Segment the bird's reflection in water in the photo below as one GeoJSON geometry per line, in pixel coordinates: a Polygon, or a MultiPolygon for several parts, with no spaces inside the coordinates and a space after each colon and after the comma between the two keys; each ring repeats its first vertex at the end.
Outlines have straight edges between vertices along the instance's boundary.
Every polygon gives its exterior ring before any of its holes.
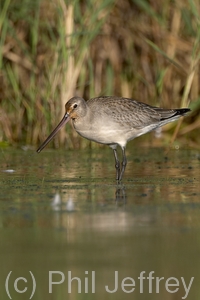
{"type": "Polygon", "coordinates": [[[54,211],[64,211],[71,212],[75,210],[75,205],[73,200],[70,196],[67,202],[65,203],[62,202],[62,200],[61,195],[57,192],[54,196],[51,203],[51,206],[54,211]]]}
{"type": "Polygon", "coordinates": [[[119,184],[116,189],[115,196],[116,204],[121,205],[126,204],[126,193],[125,186],[120,184],[119,184]]]}
{"type": "MultiPolygon", "coordinates": [[[[51,203],[51,208],[55,211],[61,211],[72,212],[76,211],[75,207],[75,203],[72,196],[68,196],[66,200],[68,201],[66,201],[61,198],[63,198],[61,194],[58,192],[56,192],[53,197],[51,203]]],[[[121,206],[125,205],[127,203],[126,190],[125,185],[119,184],[118,184],[115,190],[114,186],[113,189],[113,204],[116,203],[116,205],[121,206]]],[[[98,202],[97,205],[98,207],[98,202]]]]}

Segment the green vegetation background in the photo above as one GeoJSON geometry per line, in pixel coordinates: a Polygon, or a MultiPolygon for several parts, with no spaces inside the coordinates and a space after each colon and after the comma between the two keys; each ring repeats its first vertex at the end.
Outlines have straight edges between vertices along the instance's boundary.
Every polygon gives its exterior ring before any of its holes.
{"type": "MultiPolygon", "coordinates": [[[[164,128],[165,133],[159,141],[151,133],[147,142],[163,144],[167,140],[173,142],[177,136],[180,143],[193,147],[199,147],[198,137],[200,125],[199,113],[200,109],[200,4],[199,0],[83,0],[0,0],[0,144],[19,145],[25,144],[35,146],[42,142],[62,118],[64,111],[64,105],[68,99],[76,95],[81,96],[86,99],[102,95],[113,95],[129,97],[154,105],[170,108],[177,108],[190,106],[193,114],[178,123],[170,124],[164,128]]],[[[71,126],[67,126],[54,140],[51,145],[72,148],[83,148],[91,146],[88,142],[78,136],[71,126]]],[[[93,142],[91,147],[98,147],[93,142]]]]}

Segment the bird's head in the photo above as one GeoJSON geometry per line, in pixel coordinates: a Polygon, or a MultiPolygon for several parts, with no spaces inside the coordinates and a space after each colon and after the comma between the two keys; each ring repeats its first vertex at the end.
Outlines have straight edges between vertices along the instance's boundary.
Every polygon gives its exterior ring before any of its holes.
{"type": "Polygon", "coordinates": [[[84,99],[79,97],[72,97],[65,105],[65,112],[64,116],[60,122],[57,126],[37,150],[38,153],[42,151],[44,147],[48,144],[61,128],[71,119],[74,121],[85,114],[86,107],[86,103],[84,99]]]}

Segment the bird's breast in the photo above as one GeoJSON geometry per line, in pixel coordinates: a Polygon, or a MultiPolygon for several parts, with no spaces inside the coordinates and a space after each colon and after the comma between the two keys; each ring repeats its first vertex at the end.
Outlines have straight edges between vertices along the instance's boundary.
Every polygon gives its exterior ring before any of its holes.
{"type": "MultiPolygon", "coordinates": [[[[125,146],[127,142],[130,138],[127,134],[128,134],[127,130],[122,126],[119,125],[121,124],[116,124],[110,121],[105,122],[98,120],[93,120],[92,122],[84,121],[79,122],[78,120],[74,121],[73,120],[73,124],[74,128],[77,132],[79,134],[83,137],[89,140],[94,141],[98,143],[105,144],[117,144],[123,146],[125,146]]],[[[130,136],[134,136],[133,131],[130,136]]]]}

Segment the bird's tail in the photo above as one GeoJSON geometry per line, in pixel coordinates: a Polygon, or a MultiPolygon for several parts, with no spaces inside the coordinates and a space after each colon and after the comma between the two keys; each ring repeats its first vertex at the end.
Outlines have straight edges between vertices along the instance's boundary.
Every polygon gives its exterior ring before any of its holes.
{"type": "Polygon", "coordinates": [[[190,113],[190,109],[188,108],[181,108],[181,109],[165,110],[163,110],[162,114],[161,112],[161,117],[160,121],[168,120],[169,118],[169,122],[173,120],[173,119],[175,120],[182,116],[185,116],[189,111],[190,113]]]}
{"type": "Polygon", "coordinates": [[[174,121],[180,118],[181,117],[186,115],[190,110],[189,108],[171,109],[164,109],[158,108],[157,111],[160,115],[160,122],[159,126],[162,126],[166,124],[174,121]]]}

